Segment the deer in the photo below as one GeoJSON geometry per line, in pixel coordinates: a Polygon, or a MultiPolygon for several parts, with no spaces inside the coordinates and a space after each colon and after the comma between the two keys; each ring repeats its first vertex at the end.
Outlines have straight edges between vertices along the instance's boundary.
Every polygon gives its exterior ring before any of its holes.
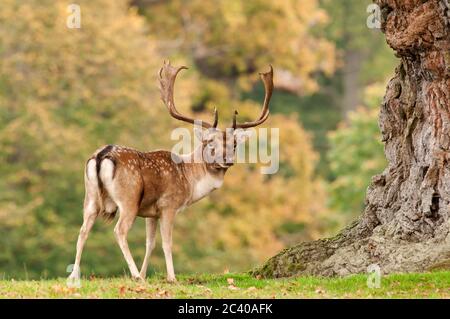
{"type": "Polygon", "coordinates": [[[145,280],[150,257],[155,245],[155,239],[158,221],[159,224],[168,282],[176,282],[172,254],[172,236],[175,218],[178,213],[222,186],[225,174],[234,163],[236,146],[246,140],[250,128],[255,127],[265,122],[269,115],[269,104],[273,89],[273,67],[268,72],[259,73],[265,89],[265,94],[261,114],[256,120],[249,122],[237,123],[238,111],[234,111],[231,128],[232,135],[218,128],[218,113],[215,107],[213,122],[199,121],[180,113],[174,104],[174,85],[178,74],[185,66],[175,67],[165,60],[159,72],[161,98],[171,116],[177,120],[193,124],[200,123],[194,130],[196,137],[202,142],[189,154],[175,154],[169,151],[160,150],[149,152],[143,152],[127,147],[115,145],[107,145],[100,148],[87,160],[84,171],[85,191],[83,210],[83,222],[77,239],[75,261],[69,279],[80,279],[80,262],[83,248],[94,223],[99,216],[109,221],[115,220],[116,213],[120,213],[114,229],[114,235],[128,266],[132,278],[136,280],[145,280]],[[146,238],[146,247],[144,259],[139,271],[128,246],[127,235],[137,217],[145,218],[146,238]],[[213,154],[216,161],[206,160],[203,154],[213,154]]]}

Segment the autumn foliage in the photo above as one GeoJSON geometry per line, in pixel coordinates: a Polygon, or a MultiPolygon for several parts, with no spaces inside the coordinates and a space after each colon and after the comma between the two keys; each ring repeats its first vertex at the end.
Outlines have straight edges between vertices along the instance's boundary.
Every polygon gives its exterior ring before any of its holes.
{"type": "MultiPolygon", "coordinates": [[[[63,276],[73,257],[78,230],[82,222],[83,171],[86,158],[98,147],[107,143],[121,144],[144,150],[163,148],[170,149],[174,142],[170,140],[171,130],[179,125],[169,117],[159,97],[156,74],[165,57],[193,67],[180,78],[176,97],[182,112],[196,112],[196,116],[205,116],[216,105],[224,120],[229,120],[234,108],[241,110],[241,120],[255,116],[260,108],[260,100],[242,99],[240,93],[254,85],[257,71],[272,63],[286,74],[294,73],[303,81],[299,89],[311,92],[318,87],[313,75],[317,72],[332,73],[334,68],[333,44],[315,35],[314,28],[326,21],[326,14],[318,8],[317,1],[299,1],[295,6],[288,1],[237,1],[230,7],[220,0],[218,9],[209,2],[204,6],[202,1],[162,3],[146,13],[147,21],[124,1],[78,1],[82,10],[82,29],[66,28],[67,5],[65,1],[34,0],[26,1],[2,0],[0,11],[0,230],[0,272],[20,277],[63,276]],[[171,48],[168,39],[184,36],[181,47],[171,48]],[[183,19],[188,19],[190,29],[182,30],[183,19]],[[204,24],[215,16],[216,24],[204,24]],[[295,32],[287,27],[295,25],[295,32]]],[[[326,210],[324,201],[318,200],[323,194],[322,182],[313,174],[317,157],[312,148],[310,137],[302,128],[295,116],[276,114],[264,125],[280,128],[280,172],[271,176],[261,175],[256,164],[240,164],[229,171],[223,188],[178,216],[175,229],[174,256],[179,271],[215,271],[248,269],[293,241],[317,238],[321,231],[320,221],[326,210]]],[[[83,256],[84,274],[94,272],[101,275],[121,275],[126,267],[112,234],[112,227],[97,221],[83,256]]],[[[138,261],[143,257],[145,242],[143,222],[139,221],[130,234],[130,246],[138,261]]],[[[161,251],[157,249],[151,264],[162,270],[161,251]]]]}

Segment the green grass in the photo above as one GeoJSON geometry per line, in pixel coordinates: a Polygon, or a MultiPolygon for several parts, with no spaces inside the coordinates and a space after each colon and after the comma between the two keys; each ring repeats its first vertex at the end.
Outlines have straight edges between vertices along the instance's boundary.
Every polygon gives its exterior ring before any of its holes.
{"type": "Polygon", "coordinates": [[[450,271],[441,272],[408,274],[398,274],[381,277],[381,288],[367,288],[367,275],[357,275],[341,278],[302,277],[286,279],[257,279],[244,274],[204,275],[178,275],[178,283],[170,284],[165,281],[162,275],[156,275],[150,278],[144,283],[135,282],[128,278],[123,277],[106,279],[93,278],[82,280],[80,288],[67,288],[65,279],[30,281],[24,281],[4,280],[0,281],[0,298],[7,298],[450,298],[450,271]]]}

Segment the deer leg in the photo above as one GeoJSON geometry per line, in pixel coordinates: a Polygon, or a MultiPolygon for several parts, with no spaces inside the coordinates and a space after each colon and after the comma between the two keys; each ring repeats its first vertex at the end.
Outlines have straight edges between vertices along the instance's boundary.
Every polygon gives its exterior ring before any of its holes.
{"type": "Polygon", "coordinates": [[[167,211],[162,214],[160,224],[160,228],[162,240],[162,245],[164,253],[166,265],[167,273],[167,280],[170,282],[174,282],[176,281],[173,264],[172,255],[172,232],[175,213],[171,211],[167,211]]]}
{"type": "Polygon", "coordinates": [[[83,219],[83,223],[80,230],[77,242],[75,264],[74,264],[72,272],[69,277],[71,279],[80,279],[80,265],[81,257],[84,245],[88,237],[90,231],[93,225],[98,214],[98,210],[96,205],[94,201],[91,201],[85,205],[83,219]]]}
{"type": "Polygon", "coordinates": [[[144,260],[141,268],[140,275],[141,278],[145,279],[148,265],[151,254],[155,246],[155,237],[156,233],[157,221],[155,218],[147,218],[145,219],[146,225],[146,250],[144,260]]]}
{"type": "Polygon", "coordinates": [[[138,269],[130,252],[127,240],[127,235],[133,224],[136,216],[137,209],[131,209],[127,207],[122,207],[122,205],[119,205],[120,212],[120,216],[118,221],[114,229],[114,233],[117,241],[127,263],[132,276],[135,279],[141,279],[138,269]]]}

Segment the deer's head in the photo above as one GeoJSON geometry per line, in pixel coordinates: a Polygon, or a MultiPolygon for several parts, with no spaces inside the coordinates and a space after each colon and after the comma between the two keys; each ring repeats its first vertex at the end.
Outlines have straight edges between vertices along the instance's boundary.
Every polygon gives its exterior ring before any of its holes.
{"type": "Polygon", "coordinates": [[[269,115],[269,103],[272,95],[273,87],[273,69],[270,65],[270,70],[265,73],[260,73],[265,89],[265,96],[261,113],[256,120],[251,122],[237,123],[237,117],[238,113],[235,109],[231,126],[223,130],[217,129],[218,121],[218,113],[216,108],[214,111],[214,118],[212,123],[191,118],[179,113],[175,106],[174,99],[174,84],[179,71],[188,68],[184,66],[178,67],[174,67],[165,61],[163,66],[159,72],[161,97],[167,108],[171,116],[178,120],[193,124],[195,124],[194,131],[196,136],[201,142],[201,152],[203,156],[203,161],[207,163],[212,167],[216,169],[226,169],[230,167],[234,164],[235,156],[235,152],[237,145],[245,141],[251,134],[248,128],[256,127],[266,121],[269,115]]]}

